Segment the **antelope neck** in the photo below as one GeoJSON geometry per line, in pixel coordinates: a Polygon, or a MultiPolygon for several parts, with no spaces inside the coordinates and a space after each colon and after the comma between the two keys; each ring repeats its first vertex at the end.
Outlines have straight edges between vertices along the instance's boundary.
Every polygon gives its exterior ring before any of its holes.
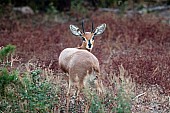
{"type": "Polygon", "coordinates": [[[88,51],[91,52],[91,49],[88,49],[84,47],[81,46],[76,48],[81,49],[83,49],[88,51]]]}

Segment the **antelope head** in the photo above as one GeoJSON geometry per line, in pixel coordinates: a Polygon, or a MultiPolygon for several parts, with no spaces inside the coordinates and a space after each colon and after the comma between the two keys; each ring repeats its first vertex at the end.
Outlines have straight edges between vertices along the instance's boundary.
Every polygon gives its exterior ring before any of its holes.
{"type": "Polygon", "coordinates": [[[92,49],[94,44],[94,37],[103,33],[106,27],[106,26],[105,22],[104,24],[102,24],[96,28],[94,29],[93,21],[91,27],[91,32],[85,32],[84,25],[84,21],[82,21],[82,32],[77,26],[73,25],[70,25],[70,29],[73,35],[78,36],[81,38],[82,38],[83,41],[81,46],[79,48],[85,49],[91,52],[92,49]]]}

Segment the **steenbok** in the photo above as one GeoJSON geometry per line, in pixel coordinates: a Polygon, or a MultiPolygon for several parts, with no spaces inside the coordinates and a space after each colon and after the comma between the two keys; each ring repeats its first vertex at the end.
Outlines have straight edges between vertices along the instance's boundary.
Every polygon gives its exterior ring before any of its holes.
{"type": "Polygon", "coordinates": [[[82,32],[77,26],[73,25],[70,25],[70,29],[73,35],[74,34],[75,36],[79,36],[83,41],[81,46],[76,48],[67,48],[62,51],[59,57],[59,65],[62,70],[67,73],[68,73],[68,85],[69,83],[67,95],[69,99],[70,94],[70,90],[72,85],[76,85],[77,87],[77,92],[76,90],[77,96],[78,96],[82,88],[89,88],[89,86],[93,86],[96,87],[97,91],[100,93],[104,92],[103,91],[103,87],[101,79],[100,72],[99,62],[97,58],[91,53],[91,51],[93,47],[94,41],[94,37],[98,35],[103,33],[106,27],[106,24],[102,24],[95,29],[93,27],[93,22],[91,32],[85,32],[84,27],[84,22],[82,22],[82,32]]]}

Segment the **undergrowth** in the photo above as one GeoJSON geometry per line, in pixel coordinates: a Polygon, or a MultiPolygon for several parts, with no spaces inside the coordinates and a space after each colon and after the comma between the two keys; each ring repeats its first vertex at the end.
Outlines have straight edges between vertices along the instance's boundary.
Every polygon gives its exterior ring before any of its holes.
{"type": "MultiPolygon", "coordinates": [[[[6,46],[1,48],[0,53],[1,62],[0,71],[0,108],[0,112],[4,113],[23,112],[38,112],[42,113],[51,112],[57,112],[67,109],[61,106],[66,104],[63,100],[67,99],[63,96],[66,91],[66,89],[63,93],[59,93],[62,87],[62,85],[60,89],[59,86],[61,81],[57,77],[56,80],[58,82],[55,82],[54,74],[49,68],[43,69],[39,66],[34,63],[31,63],[31,61],[24,65],[19,64],[18,68],[14,68],[13,66],[15,62],[19,61],[18,57],[14,58],[15,46],[11,45],[6,46]]],[[[78,104],[70,105],[71,112],[75,112],[79,111],[83,112],[87,111],[90,113],[103,113],[108,111],[118,113],[130,112],[131,106],[130,100],[128,102],[127,94],[124,89],[122,82],[115,81],[116,86],[118,89],[117,94],[113,93],[114,88],[111,95],[107,92],[101,96],[93,92],[88,92],[88,94],[83,96],[84,100],[83,100],[78,104]]],[[[71,101],[75,101],[74,97],[71,101]]]]}
{"type": "Polygon", "coordinates": [[[15,112],[19,113],[24,112],[30,112],[28,113],[35,112],[39,112],[43,113],[47,112],[51,112],[55,109],[54,108],[58,101],[57,94],[57,90],[55,86],[45,80],[46,79],[41,80],[41,75],[40,77],[41,71],[39,70],[31,70],[31,72],[28,70],[23,73],[20,73],[20,70],[18,70],[12,67],[10,61],[15,61],[13,60],[8,59],[13,56],[12,55],[13,51],[14,53],[15,47],[16,46],[8,45],[5,47],[1,48],[0,53],[1,62],[0,63],[0,89],[0,112],[5,113],[11,113],[15,112]]]}
{"type": "MultiPolygon", "coordinates": [[[[99,60],[100,64],[103,83],[107,90],[105,95],[101,97],[94,93],[91,98],[83,97],[86,102],[80,102],[80,105],[74,103],[70,105],[70,110],[75,112],[80,108],[82,113],[85,109],[85,103],[87,103],[87,99],[89,99],[88,104],[90,112],[91,112],[99,108],[101,113],[104,109],[105,112],[115,112],[122,111],[121,109],[129,111],[130,108],[132,112],[138,112],[140,111],[144,113],[153,112],[160,112],[165,113],[170,111],[169,97],[170,89],[169,85],[170,59],[169,55],[170,53],[170,28],[169,24],[164,22],[166,19],[149,14],[144,15],[136,14],[123,16],[118,16],[112,13],[97,11],[90,15],[90,19],[85,22],[85,27],[86,31],[90,31],[91,19],[94,21],[94,27],[103,23],[107,23],[107,28],[104,34],[96,38],[94,48],[92,52],[99,60]],[[134,85],[135,90],[132,90],[134,85]]],[[[57,73],[58,69],[58,56],[63,49],[69,47],[75,47],[81,43],[81,40],[72,36],[69,30],[69,24],[75,24],[81,26],[79,22],[75,21],[64,23],[62,24],[58,23],[54,25],[43,23],[42,19],[37,19],[36,24],[34,22],[36,18],[22,18],[19,20],[12,18],[5,18],[11,16],[2,16],[0,24],[0,31],[1,29],[0,38],[0,46],[4,46],[10,43],[17,45],[17,54],[22,58],[20,62],[27,62],[35,56],[37,59],[36,61],[41,63],[45,68],[50,63],[50,69],[44,68],[39,68],[35,65],[30,63],[24,64],[22,64],[25,70],[16,68],[15,63],[10,61],[11,57],[5,58],[6,60],[1,60],[1,73],[6,73],[9,75],[16,75],[19,79],[10,78],[11,84],[22,84],[15,81],[22,81],[25,76],[31,81],[33,81],[31,77],[33,73],[38,73],[36,80],[45,80],[42,76],[46,78],[46,83],[55,84],[55,88],[59,86],[57,96],[59,102],[55,105],[57,110],[61,112],[66,110],[65,103],[67,88],[68,87],[67,82],[63,80],[63,74],[57,73]],[[6,65],[5,69],[2,67],[6,65]],[[41,74],[40,79],[38,79],[41,74]]],[[[9,84],[5,82],[4,84],[9,84]]],[[[82,16],[76,15],[80,17],[82,16]]]]}

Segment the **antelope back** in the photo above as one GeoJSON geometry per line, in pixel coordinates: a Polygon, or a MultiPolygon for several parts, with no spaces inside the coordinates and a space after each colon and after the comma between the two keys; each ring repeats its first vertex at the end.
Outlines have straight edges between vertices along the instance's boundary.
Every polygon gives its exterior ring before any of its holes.
{"type": "MultiPolygon", "coordinates": [[[[93,69],[98,69],[99,71],[99,63],[97,58],[91,53],[85,50],[83,50],[75,48],[67,48],[65,49],[64,49],[61,53],[59,57],[59,65],[64,72],[68,72],[70,68],[78,68],[82,70],[82,69],[86,69],[93,67],[95,68],[93,69]]],[[[89,69],[90,72],[91,69],[89,69]]]]}
{"type": "Polygon", "coordinates": [[[70,82],[75,84],[80,83],[82,86],[82,84],[86,87],[91,86],[95,86],[99,92],[101,92],[103,91],[102,84],[100,76],[100,71],[99,62],[97,58],[91,53],[89,51],[75,48],[65,48],[61,53],[59,57],[59,64],[62,70],[67,73],[69,74],[69,80],[70,82]]]}
{"type": "Polygon", "coordinates": [[[68,69],[69,71],[68,67],[69,69],[68,64],[69,63],[71,59],[73,54],[79,50],[76,48],[67,48],[65,49],[60,53],[59,60],[59,66],[63,71],[68,73],[68,69]]]}

